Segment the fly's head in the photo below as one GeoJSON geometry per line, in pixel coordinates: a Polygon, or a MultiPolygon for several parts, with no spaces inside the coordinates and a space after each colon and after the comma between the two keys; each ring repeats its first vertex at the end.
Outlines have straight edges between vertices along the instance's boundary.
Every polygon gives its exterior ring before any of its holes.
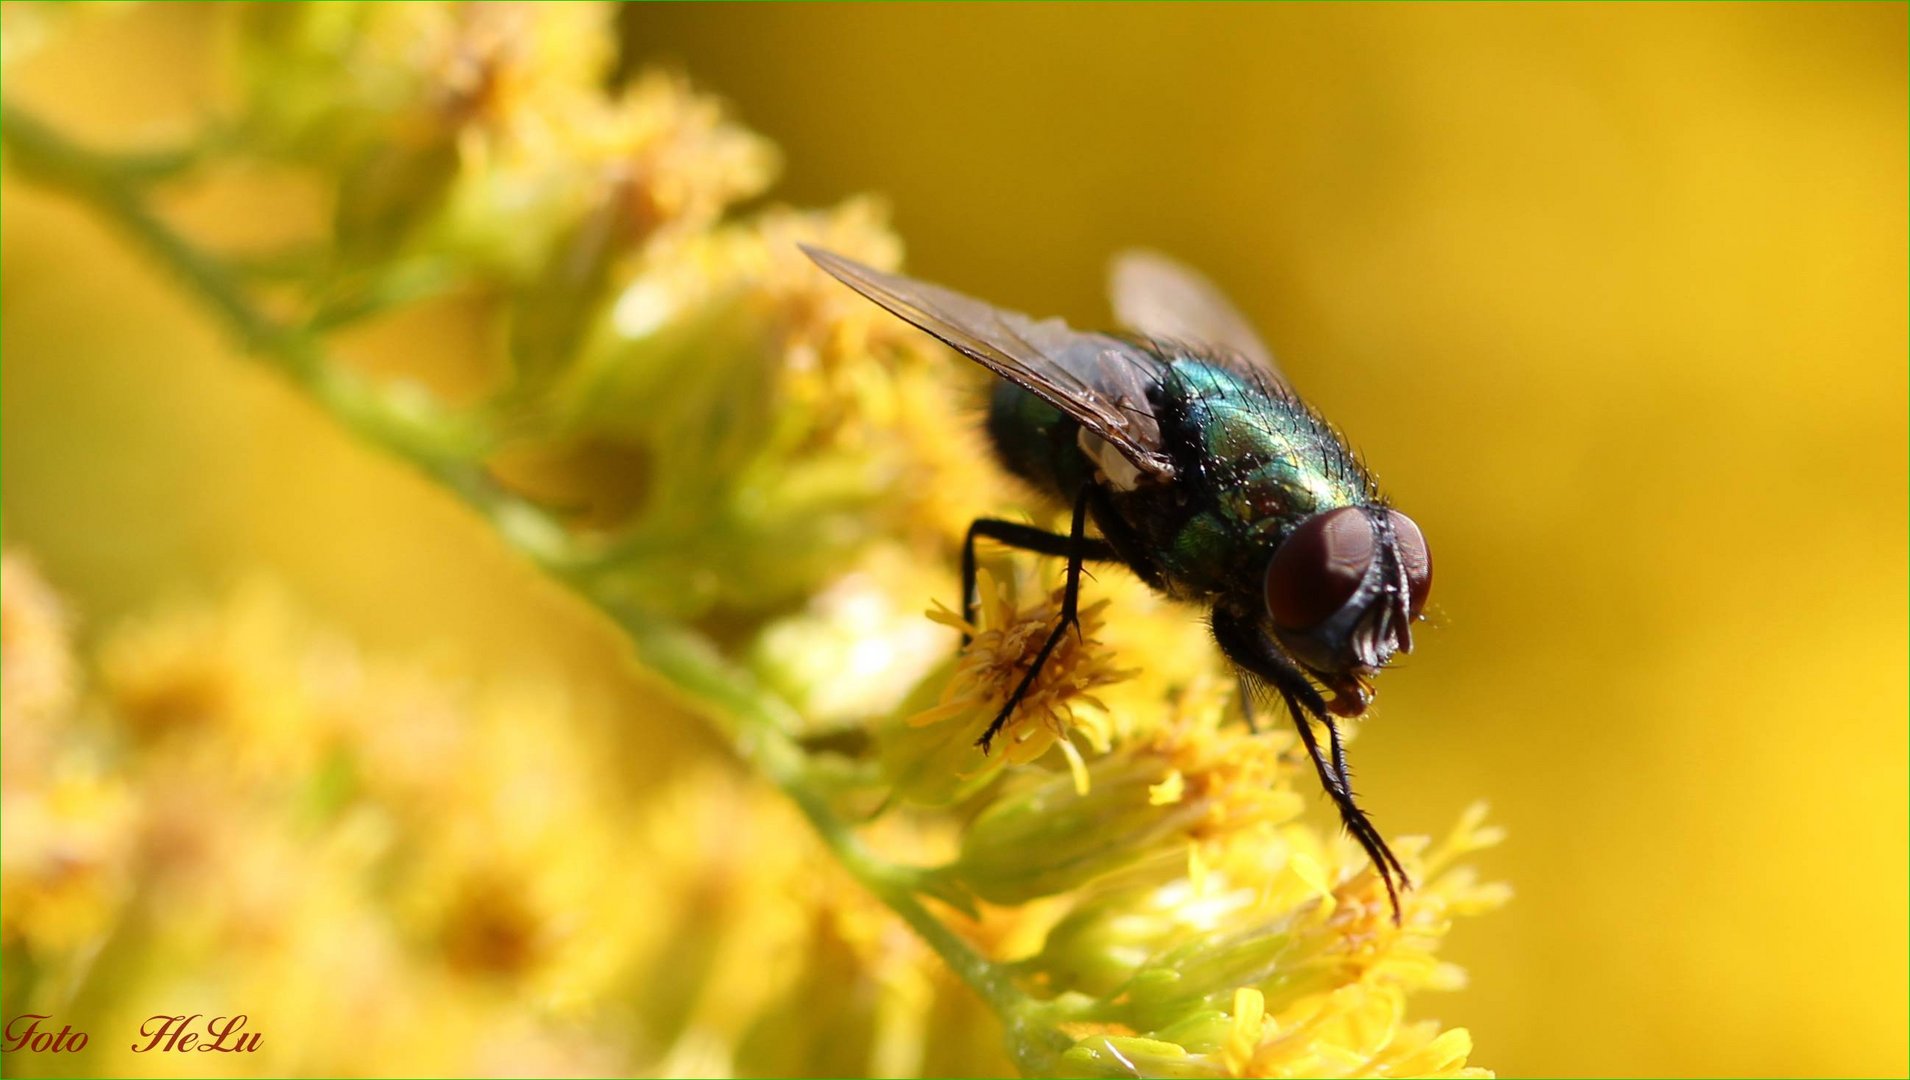
{"type": "Polygon", "coordinates": [[[1413,520],[1392,509],[1375,506],[1351,506],[1317,513],[1300,524],[1273,552],[1265,573],[1265,601],[1275,634],[1283,648],[1334,694],[1328,708],[1338,716],[1361,716],[1371,699],[1370,678],[1395,655],[1411,652],[1411,624],[1422,613],[1431,585],[1431,561],[1423,535],[1413,520]]]}

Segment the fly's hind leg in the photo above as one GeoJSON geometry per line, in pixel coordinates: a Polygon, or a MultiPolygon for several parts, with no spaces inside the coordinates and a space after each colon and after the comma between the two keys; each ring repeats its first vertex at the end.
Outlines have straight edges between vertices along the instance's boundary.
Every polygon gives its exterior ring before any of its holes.
{"type": "Polygon", "coordinates": [[[983,518],[971,525],[963,556],[964,616],[973,625],[975,601],[974,539],[983,535],[1023,549],[1067,557],[1068,563],[1060,617],[1012,694],[976,744],[985,754],[1037,677],[1068,627],[1078,625],[1078,596],[1083,561],[1119,561],[1108,542],[1085,537],[1088,502],[1088,489],[1084,488],[1076,500],[1069,535],[1065,537],[1012,523],[983,518]]]}

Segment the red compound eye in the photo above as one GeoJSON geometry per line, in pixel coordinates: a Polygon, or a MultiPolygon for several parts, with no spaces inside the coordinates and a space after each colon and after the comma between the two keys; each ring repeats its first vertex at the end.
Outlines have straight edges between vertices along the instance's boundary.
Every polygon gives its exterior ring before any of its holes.
{"type": "Polygon", "coordinates": [[[1409,610],[1410,616],[1416,618],[1422,613],[1428,598],[1432,581],[1432,568],[1429,550],[1422,532],[1411,519],[1396,511],[1388,511],[1395,536],[1395,546],[1399,560],[1408,580],[1410,605],[1409,610]]]}
{"type": "Polygon", "coordinates": [[[1267,568],[1265,588],[1269,611],[1278,627],[1301,632],[1319,624],[1341,608],[1360,586],[1376,554],[1377,543],[1372,526],[1360,508],[1348,507],[1319,514],[1306,520],[1276,551],[1267,568]]]}

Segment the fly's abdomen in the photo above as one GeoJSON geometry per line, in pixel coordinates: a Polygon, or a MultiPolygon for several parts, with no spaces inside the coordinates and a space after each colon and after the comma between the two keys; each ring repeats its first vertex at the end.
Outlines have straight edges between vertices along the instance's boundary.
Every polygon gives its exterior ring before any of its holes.
{"type": "Polygon", "coordinates": [[[1007,381],[997,381],[992,392],[987,422],[988,435],[1003,466],[1044,494],[1062,503],[1071,502],[1082,483],[1089,478],[1088,463],[1079,448],[1080,425],[1039,398],[1007,381]]]}

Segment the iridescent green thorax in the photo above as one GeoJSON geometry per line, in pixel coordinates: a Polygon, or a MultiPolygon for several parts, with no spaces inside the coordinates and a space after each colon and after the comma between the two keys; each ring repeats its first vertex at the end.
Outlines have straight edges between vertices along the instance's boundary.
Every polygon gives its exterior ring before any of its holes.
{"type": "Polygon", "coordinates": [[[1158,410],[1164,440],[1183,470],[1182,485],[1188,492],[1189,511],[1171,536],[1161,536],[1160,562],[1167,575],[1200,592],[1223,592],[1242,578],[1258,581],[1273,551],[1301,522],[1322,511],[1377,502],[1379,495],[1373,482],[1329,424],[1283,387],[1199,359],[1176,357],[1164,373],[1158,410]]]}
{"type": "MultiPolygon", "coordinates": [[[[1107,484],[1108,504],[1121,521],[1099,521],[1105,534],[1135,551],[1173,593],[1190,597],[1220,594],[1262,575],[1274,549],[1304,520],[1324,510],[1379,503],[1377,487],[1331,426],[1282,386],[1197,357],[1165,354],[1149,408],[1159,424],[1162,449],[1173,458],[1178,475],[1170,485],[1139,485],[1128,491],[1107,484]]],[[[995,392],[988,429],[1007,467],[1063,503],[1096,472],[1080,446],[1081,427],[1032,395],[1003,382],[995,392]]]]}
{"type": "Polygon", "coordinates": [[[1252,383],[1231,370],[1192,360],[1178,360],[1170,366],[1163,384],[1161,416],[1167,443],[1193,449],[1186,457],[1205,476],[1219,511],[1250,526],[1251,534],[1275,543],[1311,514],[1346,506],[1372,503],[1379,498],[1374,482],[1329,424],[1297,398],[1277,385],[1252,383]]]}

